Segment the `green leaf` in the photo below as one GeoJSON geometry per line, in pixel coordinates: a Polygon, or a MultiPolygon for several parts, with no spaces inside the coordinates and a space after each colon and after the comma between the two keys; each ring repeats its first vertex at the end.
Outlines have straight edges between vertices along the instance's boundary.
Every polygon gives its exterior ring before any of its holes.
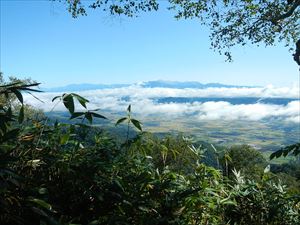
{"type": "Polygon", "coordinates": [[[11,91],[15,94],[19,101],[23,104],[23,97],[20,91],[19,91],[15,89],[11,89],[11,91]]]}
{"type": "Polygon", "coordinates": [[[60,144],[63,145],[67,143],[69,139],[70,135],[69,133],[65,133],[67,134],[63,134],[60,138],[60,144]]]}
{"type": "Polygon", "coordinates": [[[18,89],[29,92],[43,92],[43,91],[29,88],[25,87],[18,87],[18,89]]]}
{"type": "Polygon", "coordinates": [[[149,208],[148,208],[144,206],[138,206],[138,209],[142,211],[147,213],[150,212],[149,208]]]}
{"type": "Polygon", "coordinates": [[[18,85],[19,85],[23,82],[17,81],[19,82],[15,82],[3,85],[0,85],[0,88],[7,88],[12,87],[18,85]]]}
{"type": "Polygon", "coordinates": [[[105,119],[108,119],[104,116],[94,112],[90,112],[90,114],[94,117],[105,119]]]}
{"type": "Polygon", "coordinates": [[[290,150],[291,149],[284,149],[283,154],[284,158],[285,157],[289,154],[290,150]]]}
{"type": "Polygon", "coordinates": [[[75,130],[75,125],[71,124],[73,125],[70,125],[69,130],[70,133],[74,133],[76,129],[75,130]]]}
{"type": "Polygon", "coordinates": [[[54,218],[49,215],[43,210],[39,208],[35,207],[32,207],[31,209],[35,214],[40,215],[41,220],[40,223],[40,224],[55,225],[61,225],[61,223],[57,222],[54,218]]]}
{"type": "Polygon", "coordinates": [[[47,188],[41,188],[38,190],[39,194],[43,194],[41,195],[46,194],[48,193],[48,192],[47,188]]]}
{"type": "Polygon", "coordinates": [[[120,118],[115,124],[115,126],[116,126],[121,123],[125,121],[126,119],[127,121],[127,117],[122,117],[124,118],[120,118]]]}
{"type": "Polygon", "coordinates": [[[125,191],[121,183],[119,182],[121,181],[115,180],[113,182],[114,186],[115,184],[116,186],[120,191],[124,192],[125,191]]]}
{"type": "Polygon", "coordinates": [[[22,104],[22,107],[20,109],[18,119],[19,124],[21,124],[24,120],[24,107],[22,104]]]}
{"type": "Polygon", "coordinates": [[[18,135],[20,130],[16,128],[16,129],[11,130],[7,132],[2,136],[0,134],[0,138],[1,142],[4,142],[10,140],[8,139],[13,139],[17,138],[18,135]]]}
{"type": "Polygon", "coordinates": [[[64,94],[63,99],[63,103],[67,109],[68,109],[71,114],[74,113],[74,109],[75,109],[73,96],[69,94],[64,94]]]}
{"type": "Polygon", "coordinates": [[[56,99],[61,98],[61,96],[57,96],[53,98],[52,101],[53,103],[56,99]]]}
{"type": "MultiPolygon", "coordinates": [[[[13,117],[12,108],[10,106],[7,110],[7,116],[9,117],[13,117]]],[[[13,121],[13,120],[12,119],[12,121],[13,121]]]]}
{"type": "Polygon", "coordinates": [[[269,165],[267,165],[264,170],[264,173],[269,173],[270,171],[271,166],[269,165]]]}
{"type": "Polygon", "coordinates": [[[135,119],[131,119],[132,124],[139,130],[142,131],[141,123],[137,120],[135,119]]]}
{"type": "MultiPolygon", "coordinates": [[[[35,87],[41,84],[42,83],[23,84],[25,83],[22,82],[15,82],[17,83],[13,83],[7,86],[13,86],[13,88],[17,88],[21,90],[29,89],[29,87],[35,87]],[[17,87],[15,86],[18,85],[17,87]]],[[[42,92],[42,91],[34,89],[31,90],[33,91],[42,92]]]]}
{"type": "Polygon", "coordinates": [[[237,206],[237,203],[234,201],[228,199],[224,199],[220,201],[221,204],[226,205],[233,205],[237,206]]]}
{"type": "Polygon", "coordinates": [[[48,203],[40,199],[39,199],[34,198],[29,200],[30,202],[34,202],[35,203],[43,208],[48,209],[46,210],[51,210],[52,208],[52,206],[48,203]]]}
{"type": "Polygon", "coordinates": [[[85,112],[76,112],[72,113],[70,119],[69,117],[70,120],[81,116],[85,114],[85,112]]]}
{"type": "Polygon", "coordinates": [[[130,104],[127,109],[127,110],[130,114],[131,110],[131,104],[130,104]]]}
{"type": "Polygon", "coordinates": [[[98,220],[94,220],[92,221],[87,225],[99,225],[99,221],[98,220]]]}
{"type": "Polygon", "coordinates": [[[272,159],[276,157],[277,158],[281,157],[282,156],[286,157],[287,155],[291,153],[292,154],[296,156],[299,154],[300,154],[300,142],[298,143],[296,143],[285,147],[275,152],[270,155],[270,159],[272,159]]]}
{"type": "Polygon", "coordinates": [[[73,95],[84,108],[88,108],[86,107],[86,103],[87,103],[90,101],[85,98],[77,94],[73,93],[72,92],[72,97],[73,95]]]}
{"type": "Polygon", "coordinates": [[[85,114],[85,118],[90,122],[91,125],[93,121],[93,118],[90,112],[86,112],[85,114]]]}
{"type": "Polygon", "coordinates": [[[272,153],[270,156],[270,158],[271,160],[275,158],[279,158],[283,153],[283,150],[281,149],[277,151],[272,153]]]}

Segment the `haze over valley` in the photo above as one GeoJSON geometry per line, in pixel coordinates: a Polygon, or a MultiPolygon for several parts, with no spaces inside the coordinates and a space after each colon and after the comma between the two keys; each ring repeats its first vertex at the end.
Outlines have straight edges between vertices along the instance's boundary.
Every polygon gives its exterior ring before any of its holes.
{"type": "MultiPolygon", "coordinates": [[[[253,87],[247,86],[226,85],[217,83],[204,84],[196,82],[153,81],[130,84],[117,84],[107,85],[85,84],[69,85],[64,87],[45,89],[44,93],[35,94],[42,102],[29,95],[24,96],[26,103],[42,109],[52,116],[68,122],[68,114],[63,104],[59,104],[52,110],[55,103],[49,104],[54,97],[65,92],[74,92],[81,95],[89,100],[89,109],[100,109],[100,113],[107,117],[111,125],[124,114],[129,103],[132,107],[133,114],[143,123],[144,130],[160,134],[172,132],[176,133],[183,132],[200,140],[223,145],[242,144],[250,144],[259,149],[266,150],[273,150],[283,145],[287,145],[299,141],[300,133],[300,119],[299,110],[300,106],[299,89],[296,85],[291,87],[275,87],[271,85],[264,87],[257,86],[253,87]]],[[[98,120],[102,125],[104,121],[98,120]]],[[[79,110],[81,105],[77,104],[79,110]]]]}

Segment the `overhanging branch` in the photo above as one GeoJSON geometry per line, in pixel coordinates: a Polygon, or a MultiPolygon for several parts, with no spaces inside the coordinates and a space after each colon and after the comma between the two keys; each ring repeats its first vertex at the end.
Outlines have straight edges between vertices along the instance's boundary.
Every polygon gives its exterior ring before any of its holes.
{"type": "Polygon", "coordinates": [[[296,50],[294,56],[293,54],[294,58],[294,59],[299,66],[300,66],[300,39],[299,39],[296,44],[296,50]]]}
{"type": "Polygon", "coordinates": [[[277,17],[273,18],[272,19],[273,22],[277,22],[277,21],[285,19],[291,16],[292,16],[292,15],[297,8],[298,7],[300,6],[300,0],[296,0],[291,7],[286,13],[282,14],[277,17]]]}

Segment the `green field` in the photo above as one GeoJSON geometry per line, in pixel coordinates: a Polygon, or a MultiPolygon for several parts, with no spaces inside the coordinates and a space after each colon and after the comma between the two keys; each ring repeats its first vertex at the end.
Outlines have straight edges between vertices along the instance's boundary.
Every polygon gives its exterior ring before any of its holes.
{"type": "MultiPolygon", "coordinates": [[[[243,121],[239,120],[233,121],[219,120],[201,121],[193,117],[173,117],[161,115],[144,116],[134,115],[135,117],[142,122],[144,131],[148,131],[154,133],[162,135],[183,133],[184,135],[191,136],[197,141],[202,141],[218,145],[227,146],[243,144],[247,144],[267,154],[279,149],[280,147],[295,143],[300,141],[300,125],[298,124],[275,120],[273,121],[243,121]]],[[[114,127],[114,124],[117,119],[125,115],[125,113],[118,113],[105,111],[103,115],[107,116],[110,120],[96,120],[96,125],[100,127],[114,127]]],[[[64,122],[69,122],[68,118],[68,114],[55,112],[50,115],[50,116],[64,122]]]]}
{"type": "Polygon", "coordinates": [[[199,121],[187,118],[177,118],[173,120],[164,119],[160,117],[161,118],[150,118],[144,122],[146,130],[156,133],[162,133],[173,132],[175,133],[182,132],[188,135],[192,135],[197,139],[211,143],[223,145],[248,144],[263,151],[272,151],[284,146],[300,141],[300,130],[299,125],[293,123],[289,123],[277,121],[271,123],[267,121],[199,121]]]}

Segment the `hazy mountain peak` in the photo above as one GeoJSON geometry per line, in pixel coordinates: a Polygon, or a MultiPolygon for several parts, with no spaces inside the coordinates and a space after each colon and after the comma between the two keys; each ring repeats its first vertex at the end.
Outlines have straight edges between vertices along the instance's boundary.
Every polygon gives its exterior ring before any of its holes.
{"type": "Polygon", "coordinates": [[[153,81],[139,82],[132,84],[92,84],[88,83],[76,84],[71,84],[64,86],[60,87],[48,88],[43,88],[43,91],[52,92],[56,92],[79,91],[85,91],[89,90],[106,89],[119,88],[131,86],[138,86],[146,88],[174,88],[178,89],[193,88],[197,89],[212,88],[221,88],[246,87],[250,87],[248,86],[244,86],[230,85],[218,83],[209,83],[205,84],[195,81],[175,81],[159,80],[155,80],[153,81]]]}
{"type": "Polygon", "coordinates": [[[156,81],[152,81],[144,82],[142,85],[142,87],[153,88],[157,87],[166,88],[178,88],[176,89],[193,88],[199,89],[208,88],[217,88],[224,87],[228,88],[237,87],[247,87],[245,86],[229,85],[225,84],[215,83],[209,83],[205,84],[195,81],[183,81],[185,82],[175,81],[157,80],[156,81]]]}

